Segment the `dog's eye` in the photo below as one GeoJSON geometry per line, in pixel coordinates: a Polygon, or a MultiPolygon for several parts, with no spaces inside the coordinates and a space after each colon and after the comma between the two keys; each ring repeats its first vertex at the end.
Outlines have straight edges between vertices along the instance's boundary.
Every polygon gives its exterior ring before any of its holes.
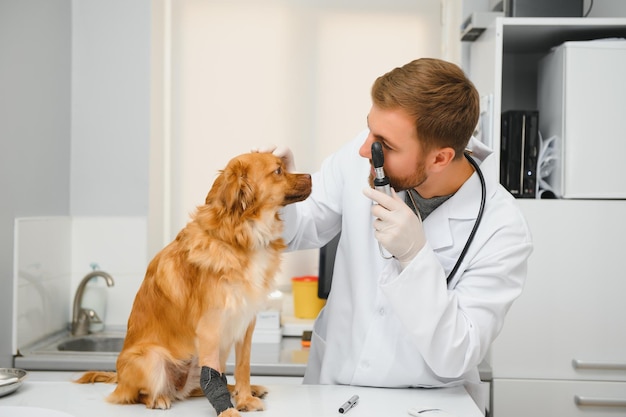
{"type": "Polygon", "coordinates": [[[282,167],[279,167],[273,172],[277,175],[282,175],[283,172],[282,167]]]}

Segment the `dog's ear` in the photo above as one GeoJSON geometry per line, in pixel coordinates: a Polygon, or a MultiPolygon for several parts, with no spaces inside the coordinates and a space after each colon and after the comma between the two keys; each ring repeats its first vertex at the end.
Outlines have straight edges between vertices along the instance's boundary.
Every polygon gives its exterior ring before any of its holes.
{"type": "Polygon", "coordinates": [[[248,166],[240,161],[234,161],[223,170],[216,180],[206,200],[206,204],[216,200],[221,202],[225,209],[233,213],[242,213],[248,208],[253,205],[255,194],[248,177],[248,166]]]}

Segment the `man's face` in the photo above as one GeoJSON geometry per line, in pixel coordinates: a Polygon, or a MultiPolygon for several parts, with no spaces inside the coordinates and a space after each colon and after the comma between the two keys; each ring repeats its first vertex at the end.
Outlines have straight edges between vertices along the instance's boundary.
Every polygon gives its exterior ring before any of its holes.
{"type": "MultiPolygon", "coordinates": [[[[411,117],[402,109],[382,109],[373,105],[368,116],[368,125],[370,132],[359,151],[360,156],[369,159],[372,164],[371,144],[376,141],[380,142],[383,148],[384,158],[384,170],[390,181],[390,185],[397,191],[415,188],[427,180],[425,156],[416,136],[414,123],[411,117]]],[[[369,181],[373,188],[374,171],[372,166],[369,181]]]]}

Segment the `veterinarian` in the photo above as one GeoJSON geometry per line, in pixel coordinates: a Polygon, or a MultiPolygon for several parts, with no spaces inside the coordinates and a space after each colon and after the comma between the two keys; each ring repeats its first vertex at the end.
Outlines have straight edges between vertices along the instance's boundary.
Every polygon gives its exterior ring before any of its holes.
{"type": "MultiPolygon", "coordinates": [[[[500,185],[498,160],[491,150],[471,137],[479,117],[479,96],[474,86],[456,65],[436,59],[418,59],[379,77],[372,87],[372,106],[367,118],[369,128],[324,161],[320,171],[313,175],[313,192],[307,200],[285,208],[282,214],[286,223],[284,237],[291,250],[322,247],[341,231],[330,295],[315,324],[305,383],[338,384],[384,387],[438,387],[464,384],[479,406],[484,409],[486,398],[480,387],[478,367],[503,325],[506,313],[523,288],[532,244],[528,227],[512,196],[500,185]],[[371,145],[375,140],[383,144],[384,170],[395,192],[389,196],[372,188],[371,145]],[[457,272],[449,276],[460,258],[457,272]]],[[[288,169],[295,170],[292,152],[286,148],[277,148],[273,151],[286,161],[288,169]]]]}

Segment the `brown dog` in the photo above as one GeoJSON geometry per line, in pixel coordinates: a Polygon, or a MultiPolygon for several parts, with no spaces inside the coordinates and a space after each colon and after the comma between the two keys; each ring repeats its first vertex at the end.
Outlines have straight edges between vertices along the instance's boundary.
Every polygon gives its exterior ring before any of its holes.
{"type": "Polygon", "coordinates": [[[263,306],[272,288],[285,246],[281,236],[283,226],[278,214],[281,207],[307,198],[311,191],[311,175],[286,173],[280,158],[268,153],[250,153],[233,158],[216,179],[206,199],[206,204],[199,207],[189,223],[179,233],[175,240],[156,255],[149,265],[143,282],[136,296],[128,322],[127,335],[116,365],[117,372],[86,372],[76,383],[117,382],[117,386],[107,400],[119,404],[143,403],[149,408],[169,409],[172,401],[205,394],[221,417],[239,416],[238,411],[264,410],[263,402],[259,398],[267,393],[264,387],[250,386],[250,349],[256,314],[263,306]],[[225,363],[234,343],[236,353],[235,386],[225,386],[225,363]],[[217,406],[211,397],[209,383],[220,385],[222,407],[217,406]],[[233,396],[237,410],[231,407],[229,390],[233,396]],[[205,387],[201,387],[201,370],[205,379],[205,387]],[[215,373],[204,375],[206,368],[215,373]]]}

